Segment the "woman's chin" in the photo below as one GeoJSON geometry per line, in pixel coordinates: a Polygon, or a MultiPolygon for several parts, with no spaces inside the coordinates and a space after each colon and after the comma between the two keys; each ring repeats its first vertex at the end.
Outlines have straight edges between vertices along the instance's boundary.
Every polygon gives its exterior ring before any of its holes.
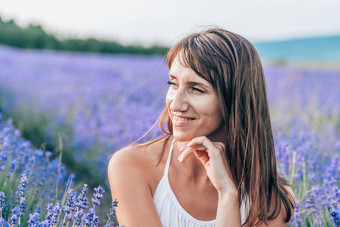
{"type": "Polygon", "coordinates": [[[185,135],[178,133],[174,133],[173,136],[175,140],[175,141],[182,142],[190,141],[194,138],[196,137],[185,134],[187,135],[185,135]]]}

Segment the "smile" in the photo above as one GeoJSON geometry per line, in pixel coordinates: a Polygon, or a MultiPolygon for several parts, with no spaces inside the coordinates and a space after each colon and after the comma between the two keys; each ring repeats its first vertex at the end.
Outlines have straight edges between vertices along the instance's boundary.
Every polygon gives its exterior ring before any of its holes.
{"type": "Polygon", "coordinates": [[[192,121],[193,120],[195,120],[195,118],[187,118],[175,116],[173,116],[173,124],[176,126],[181,126],[186,124],[192,121]]]}

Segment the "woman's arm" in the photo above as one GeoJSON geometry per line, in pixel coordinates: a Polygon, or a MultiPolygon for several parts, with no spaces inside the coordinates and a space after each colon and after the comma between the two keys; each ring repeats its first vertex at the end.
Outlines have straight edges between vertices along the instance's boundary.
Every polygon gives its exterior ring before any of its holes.
{"type": "Polygon", "coordinates": [[[208,176],[218,193],[218,206],[215,227],[221,227],[229,226],[236,227],[241,227],[241,221],[239,204],[238,199],[238,191],[232,180],[232,176],[225,155],[225,145],[220,142],[213,142],[204,136],[197,137],[192,140],[182,149],[182,153],[179,158],[179,162],[184,162],[190,154],[194,153],[204,166],[208,176]]]}
{"type": "Polygon", "coordinates": [[[219,193],[218,206],[216,220],[216,227],[229,226],[231,226],[236,227],[241,226],[241,220],[239,204],[238,199],[238,194],[239,193],[235,192],[234,193],[230,192],[231,193],[227,193],[223,194],[219,193]]]}
{"type": "Polygon", "coordinates": [[[112,198],[117,198],[118,203],[117,212],[117,218],[120,226],[121,225],[129,227],[140,226],[161,227],[162,225],[158,213],[154,204],[150,188],[145,175],[145,168],[138,157],[133,147],[127,147],[115,153],[109,162],[108,173],[112,198]]]}
{"type": "MultiPolygon", "coordinates": [[[[218,192],[219,197],[216,220],[216,227],[230,226],[237,227],[241,226],[241,218],[238,197],[238,191],[232,180],[232,175],[224,153],[225,145],[220,142],[213,142],[203,135],[202,137],[197,137],[192,140],[182,149],[183,151],[179,158],[179,162],[184,162],[190,154],[194,153],[199,160],[201,161],[205,168],[208,176],[210,180],[218,192]]],[[[268,224],[262,223],[259,227],[271,226],[276,227],[287,227],[289,224],[284,222],[286,214],[283,204],[279,214],[274,220],[266,221],[268,224]]],[[[292,191],[288,186],[287,191],[293,196],[294,196],[292,191]]],[[[273,198],[271,208],[275,207],[275,202],[273,198]]]]}

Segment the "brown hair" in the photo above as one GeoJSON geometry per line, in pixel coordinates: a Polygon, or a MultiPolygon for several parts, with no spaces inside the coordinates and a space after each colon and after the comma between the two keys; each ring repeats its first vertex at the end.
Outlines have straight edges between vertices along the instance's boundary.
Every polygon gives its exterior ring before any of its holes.
{"type": "MultiPolygon", "coordinates": [[[[249,212],[245,225],[254,226],[276,218],[281,210],[281,200],[287,215],[285,221],[288,222],[293,214],[294,200],[287,191],[284,186],[288,185],[287,181],[277,175],[275,151],[266,92],[266,87],[263,69],[258,53],[252,44],[241,36],[220,28],[212,28],[207,30],[187,36],[170,49],[165,60],[169,69],[177,55],[181,54],[181,64],[192,69],[198,75],[211,83],[219,97],[225,128],[225,135],[226,155],[235,184],[238,188],[240,204],[249,195],[249,212]],[[270,212],[270,206],[273,198],[275,202],[274,210],[270,212]]],[[[154,124],[138,141],[159,123],[161,130],[166,134],[159,138],[144,144],[149,144],[166,138],[163,147],[163,155],[165,146],[172,134],[172,124],[165,107],[159,118],[154,124]],[[166,124],[167,131],[163,125],[166,124]]]]}

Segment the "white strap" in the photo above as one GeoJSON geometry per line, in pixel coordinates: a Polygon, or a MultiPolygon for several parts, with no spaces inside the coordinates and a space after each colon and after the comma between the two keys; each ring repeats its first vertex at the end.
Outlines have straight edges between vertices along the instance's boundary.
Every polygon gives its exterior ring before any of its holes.
{"type": "Polygon", "coordinates": [[[165,168],[164,173],[165,176],[168,176],[168,172],[170,164],[171,157],[174,143],[175,139],[174,138],[171,144],[168,157],[165,168]]]}

